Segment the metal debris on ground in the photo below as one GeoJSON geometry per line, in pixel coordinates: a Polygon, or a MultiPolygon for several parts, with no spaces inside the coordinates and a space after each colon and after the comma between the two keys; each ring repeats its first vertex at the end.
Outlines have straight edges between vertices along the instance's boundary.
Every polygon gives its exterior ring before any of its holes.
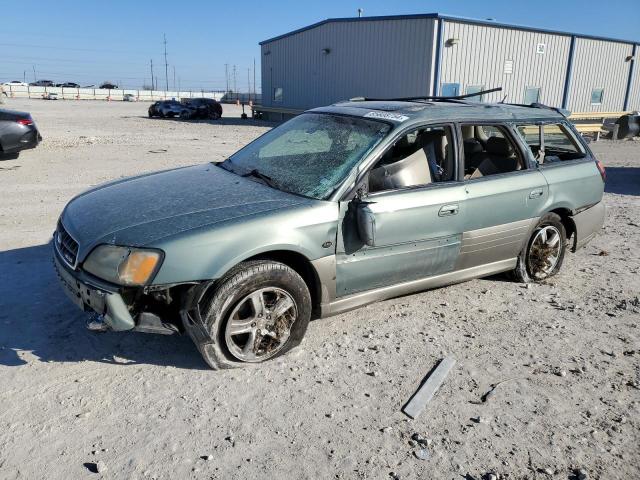
{"type": "Polygon", "coordinates": [[[447,375],[455,363],[455,359],[451,356],[443,359],[425,380],[421,386],[405,406],[402,411],[411,418],[414,419],[419,415],[440,387],[447,375]]]}

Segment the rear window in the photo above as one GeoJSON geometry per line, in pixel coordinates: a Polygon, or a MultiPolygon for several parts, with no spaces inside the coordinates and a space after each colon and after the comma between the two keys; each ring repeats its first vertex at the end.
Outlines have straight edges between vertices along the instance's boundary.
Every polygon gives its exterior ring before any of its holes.
{"type": "Polygon", "coordinates": [[[535,159],[541,164],[570,160],[580,159],[585,157],[586,153],[582,146],[567,126],[561,123],[550,123],[552,124],[534,125],[520,125],[516,128],[529,147],[535,159]]]}

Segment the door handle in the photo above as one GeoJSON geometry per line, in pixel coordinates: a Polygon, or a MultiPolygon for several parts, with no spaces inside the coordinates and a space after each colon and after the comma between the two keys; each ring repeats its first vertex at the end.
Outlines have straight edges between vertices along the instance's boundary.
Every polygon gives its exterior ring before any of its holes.
{"type": "Polygon", "coordinates": [[[542,196],[543,196],[543,189],[538,189],[531,191],[529,194],[529,198],[531,199],[538,198],[542,196]]]}
{"type": "Polygon", "coordinates": [[[440,217],[444,216],[448,216],[455,215],[458,213],[459,209],[459,205],[457,204],[448,204],[450,205],[445,205],[440,208],[438,214],[440,217]]]}

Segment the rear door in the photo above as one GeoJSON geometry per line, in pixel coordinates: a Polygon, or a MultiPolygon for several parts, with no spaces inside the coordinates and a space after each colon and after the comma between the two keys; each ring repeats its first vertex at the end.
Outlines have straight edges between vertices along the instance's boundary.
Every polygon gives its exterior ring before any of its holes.
{"type": "Polygon", "coordinates": [[[538,162],[540,172],[549,184],[549,209],[563,208],[571,212],[576,229],[574,241],[575,248],[579,248],[590,240],[602,227],[604,220],[604,207],[601,202],[604,190],[604,180],[595,158],[573,128],[565,121],[552,121],[533,126],[525,124],[518,125],[518,130],[538,162]]]}
{"type": "Polygon", "coordinates": [[[546,122],[535,126],[536,131],[532,132],[533,125],[518,125],[518,130],[537,159],[540,171],[549,183],[550,193],[550,200],[555,206],[568,208],[572,210],[579,210],[597,203],[601,201],[604,190],[604,183],[593,156],[587,147],[581,141],[566,122],[546,122]]]}
{"type": "Polygon", "coordinates": [[[469,137],[470,131],[481,146],[482,151],[466,155],[464,184],[465,198],[465,222],[460,255],[456,266],[458,270],[499,262],[507,263],[517,257],[529,235],[530,231],[543,211],[549,194],[548,186],[544,177],[535,166],[509,125],[500,123],[482,124],[462,124],[462,129],[469,137]],[[475,170],[484,169],[484,174],[475,170]],[[486,164],[491,168],[482,168],[486,164]],[[477,168],[468,166],[474,164],[477,168]]]}

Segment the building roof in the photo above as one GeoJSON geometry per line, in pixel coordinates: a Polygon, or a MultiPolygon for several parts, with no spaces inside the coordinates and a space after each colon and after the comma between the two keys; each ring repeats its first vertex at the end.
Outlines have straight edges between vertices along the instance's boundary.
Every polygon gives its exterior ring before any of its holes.
{"type": "Polygon", "coordinates": [[[325,24],[343,22],[378,21],[408,19],[438,19],[455,21],[455,22],[526,31],[577,37],[582,38],[615,42],[633,44],[640,44],[639,40],[629,40],[578,33],[556,30],[540,28],[515,24],[510,24],[492,21],[435,13],[382,16],[358,17],[330,18],[272,38],[263,41],[258,44],[262,45],[294,35],[298,33],[318,27],[325,24]]]}

